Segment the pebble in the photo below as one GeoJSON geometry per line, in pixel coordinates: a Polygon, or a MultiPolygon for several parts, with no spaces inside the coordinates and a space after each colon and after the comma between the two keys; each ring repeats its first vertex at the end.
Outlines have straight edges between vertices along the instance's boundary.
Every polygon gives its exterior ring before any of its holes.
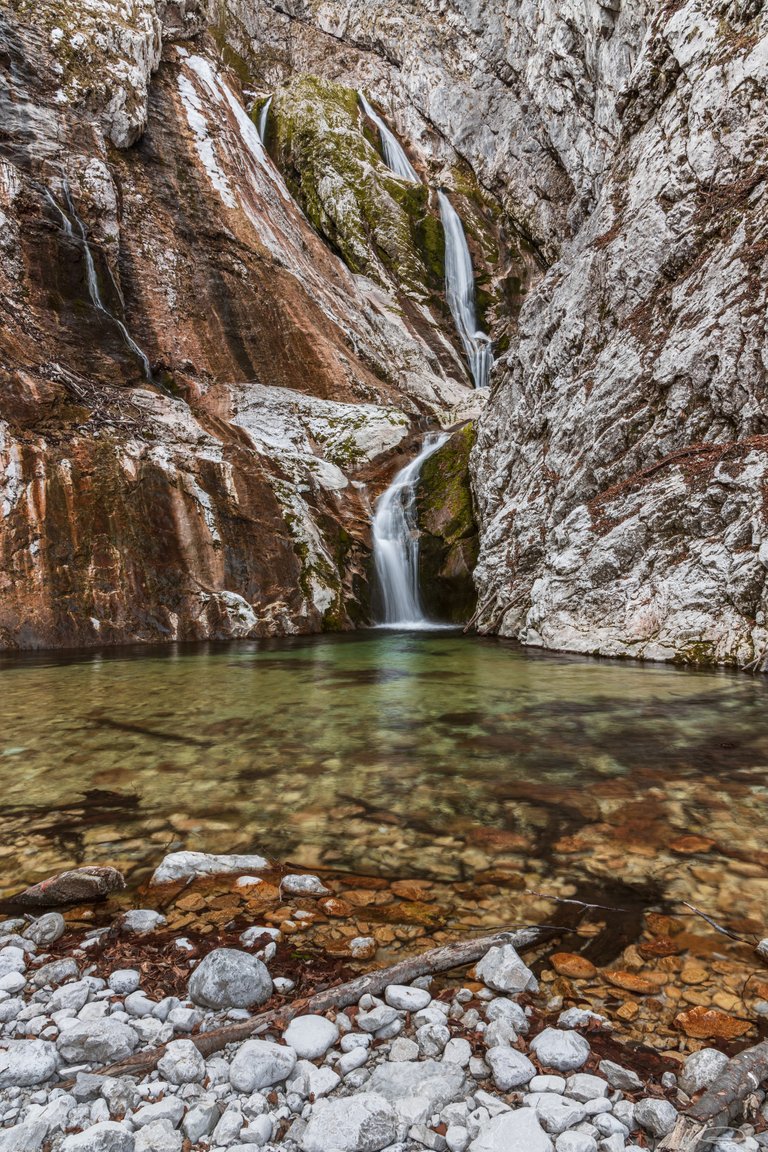
{"type": "Polygon", "coordinates": [[[108,981],[109,988],[116,994],[125,996],[134,992],[139,988],[140,980],[140,974],[138,970],[134,969],[118,969],[110,974],[108,981]]]}
{"type": "Polygon", "coordinates": [[[534,992],[538,990],[538,983],[534,975],[521,959],[516,950],[511,944],[491,948],[476,966],[477,978],[490,988],[498,992],[520,993],[526,991],[534,992]]]}
{"type": "Polygon", "coordinates": [[[687,1058],[680,1074],[679,1083],[681,1088],[688,1096],[692,1096],[710,1086],[717,1078],[729,1062],[728,1057],[717,1049],[704,1048],[692,1054],[687,1058]]]}
{"type": "Polygon", "coordinates": [[[107,1065],[124,1059],[130,1056],[139,1043],[139,1036],[133,1027],[113,1019],[81,1021],[62,1032],[57,1042],[58,1051],[64,1061],[70,1064],[84,1063],[88,1064],[107,1065]]]}
{"type": "Polygon", "coordinates": [[[639,1076],[632,1071],[610,1060],[602,1060],[599,1064],[599,1070],[606,1078],[613,1088],[630,1092],[642,1090],[643,1084],[639,1076]]]}
{"type": "Polygon", "coordinates": [[[0,1088],[15,1087],[26,1087],[42,1083],[51,1077],[58,1067],[58,1056],[55,1046],[48,1041],[19,1039],[9,1041],[4,1049],[0,1049],[0,1088]]]}
{"type": "Polygon", "coordinates": [[[153,910],[147,909],[134,909],[123,914],[121,921],[121,925],[124,931],[135,934],[146,934],[156,930],[167,922],[165,917],[153,910]]]}
{"type": "Polygon", "coordinates": [[[508,1047],[496,1047],[486,1051],[486,1061],[491,1070],[495,1086],[504,1092],[527,1085],[536,1073],[536,1069],[532,1062],[523,1054],[516,1050],[508,1047]]]}
{"type": "Polygon", "coordinates": [[[91,1126],[85,1131],[67,1136],[61,1146],[61,1152],[135,1152],[135,1143],[134,1136],[127,1127],[122,1124],[111,1121],[106,1121],[91,1126]]]}
{"type": "Polygon", "coordinates": [[[33,920],[23,932],[23,936],[37,945],[49,945],[62,937],[66,928],[66,923],[63,916],[56,912],[50,912],[33,920]]]}
{"type": "Polygon", "coordinates": [[[541,1064],[549,1068],[553,1068],[560,1072],[573,1071],[583,1066],[589,1058],[590,1048],[587,1040],[574,1030],[564,1030],[556,1028],[546,1028],[533,1039],[530,1046],[541,1064]]]}
{"type": "Polygon", "coordinates": [[[285,1043],[293,1048],[299,1058],[311,1060],[321,1058],[339,1040],[339,1030],[336,1024],[322,1016],[316,1015],[298,1016],[290,1023],[283,1036],[285,1043]]]}
{"type": "Polygon", "coordinates": [[[200,1083],[206,1075],[205,1060],[193,1042],[189,1040],[181,1039],[169,1043],[158,1063],[158,1070],[166,1080],[175,1085],[180,1085],[192,1083],[200,1083]]]}
{"type": "Polygon", "coordinates": [[[432,997],[428,990],[410,986],[396,985],[390,985],[385,989],[384,998],[387,1004],[399,1011],[414,1012],[425,1009],[431,1003],[432,997]]]}
{"type": "Polygon", "coordinates": [[[387,1145],[395,1142],[398,1130],[398,1121],[395,1111],[384,1097],[373,1092],[367,1092],[332,1101],[321,1101],[315,1108],[302,1138],[301,1145],[303,1152],[327,1152],[332,1149],[336,1152],[378,1152],[387,1145]]]}
{"type": "Polygon", "coordinates": [[[271,1086],[287,1079],[293,1071],[297,1061],[296,1053],[291,1048],[263,1040],[256,1039],[244,1042],[236,1052],[229,1069],[229,1079],[233,1088],[239,1093],[251,1093],[257,1090],[271,1086]]]}
{"type": "Polygon", "coordinates": [[[470,1152],[511,1152],[518,1149],[525,1152],[553,1152],[553,1142],[542,1127],[536,1115],[531,1109],[524,1108],[516,1111],[511,1111],[493,1118],[483,1125],[479,1134],[469,1146],[470,1152]]]}
{"type": "Polygon", "coordinates": [[[280,883],[280,887],[283,894],[298,896],[323,896],[330,895],[329,891],[316,875],[291,874],[284,877],[280,883]]]}
{"type": "Polygon", "coordinates": [[[668,1134],[674,1126],[677,1119],[677,1111],[669,1101],[655,1098],[646,1098],[636,1102],[634,1113],[635,1121],[652,1136],[660,1138],[668,1134]]]}

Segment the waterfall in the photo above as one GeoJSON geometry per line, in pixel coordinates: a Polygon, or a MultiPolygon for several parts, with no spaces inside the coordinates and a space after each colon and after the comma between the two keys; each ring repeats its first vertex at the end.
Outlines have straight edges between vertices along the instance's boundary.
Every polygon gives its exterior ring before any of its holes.
{"type": "Polygon", "coordinates": [[[102,299],[92,252],[88,241],[86,228],[74,206],[68,184],[64,182],[63,189],[67,211],[65,212],[48,188],[43,189],[45,196],[58,215],[65,235],[75,240],[82,248],[85,263],[87,288],[91,303],[95,309],[110,320],[120,332],[128,348],[141,363],[145,379],[149,382],[153,382],[153,375],[148,357],[133,339],[124,323],[109,310],[102,299]]]}
{"type": "Polygon", "coordinates": [[[270,95],[259,110],[257,125],[258,135],[263,145],[265,141],[268,117],[271,104],[274,96],[270,95]]]}
{"type": "Polygon", "coordinates": [[[358,97],[365,115],[375,124],[379,131],[382,149],[386,165],[401,179],[415,183],[420,183],[420,177],[411,164],[403,148],[397,139],[367,100],[362,91],[358,89],[358,97]]]}
{"type": "Polygon", "coordinates": [[[438,191],[439,208],[445,236],[445,274],[446,298],[464,348],[476,388],[484,388],[488,386],[493,357],[491,341],[487,335],[478,329],[475,305],[475,286],[471,258],[461,220],[443,191],[438,191]]]}
{"type": "Polygon", "coordinates": [[[449,439],[449,433],[433,433],[426,436],[421,451],[405,468],[398,472],[389,488],[379,497],[373,522],[373,550],[376,571],[383,603],[381,625],[406,629],[426,629],[436,627],[425,617],[419,590],[419,544],[417,524],[416,492],[423,463],[449,439]]]}

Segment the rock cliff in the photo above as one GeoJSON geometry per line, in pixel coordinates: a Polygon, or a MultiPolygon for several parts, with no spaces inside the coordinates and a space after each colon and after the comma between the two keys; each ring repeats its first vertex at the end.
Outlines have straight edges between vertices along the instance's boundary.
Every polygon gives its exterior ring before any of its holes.
{"type": "Polygon", "coordinates": [[[470,464],[480,536],[477,625],[532,644],[619,655],[765,667],[768,434],[765,328],[768,16],[760,0],[461,0],[179,0],[11,1],[0,27],[0,249],[3,517],[0,527],[0,640],[5,646],[223,636],[347,626],[365,618],[369,501],[388,458],[426,419],[449,425],[479,411],[440,292],[433,190],[448,187],[468,228],[484,322],[497,343],[497,363],[470,464]],[[352,97],[362,87],[406,144],[426,187],[407,195],[389,179],[352,97]],[[275,91],[273,125],[264,150],[247,111],[275,91]]]}
{"type": "Polygon", "coordinates": [[[496,375],[471,462],[480,530],[477,626],[537,645],[605,654],[766,667],[768,541],[766,513],[766,173],[763,142],[767,122],[768,16],[760,0],[618,0],[592,5],[544,0],[357,4],[294,0],[259,5],[260,32],[242,16],[258,59],[268,60],[274,79],[301,68],[366,84],[446,180],[458,155],[498,203],[506,229],[529,242],[528,291],[496,375]]]}

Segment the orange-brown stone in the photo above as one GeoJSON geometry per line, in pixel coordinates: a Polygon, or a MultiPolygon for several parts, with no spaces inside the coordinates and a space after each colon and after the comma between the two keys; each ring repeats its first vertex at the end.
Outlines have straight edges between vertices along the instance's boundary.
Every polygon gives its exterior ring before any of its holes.
{"type": "Polygon", "coordinates": [[[343,918],[350,915],[352,911],[352,905],[343,899],[332,897],[319,900],[319,906],[322,912],[331,917],[338,918],[343,918]]]}
{"type": "Polygon", "coordinates": [[[696,835],[684,835],[670,842],[669,849],[677,854],[685,855],[689,855],[708,852],[717,845],[714,840],[696,835]]]}
{"type": "Polygon", "coordinates": [[[681,949],[669,936],[657,936],[650,940],[642,942],[638,947],[638,951],[641,957],[648,959],[656,957],[668,957],[679,953],[681,949]]]}
{"type": "Polygon", "coordinates": [[[597,972],[595,965],[585,957],[579,954],[562,952],[553,954],[550,961],[554,969],[559,975],[575,979],[589,979],[594,977],[597,972]]]}
{"type": "Polygon", "coordinates": [[[678,1014],[675,1018],[675,1025],[688,1036],[699,1039],[732,1040],[745,1034],[751,1029],[750,1021],[739,1019],[719,1010],[700,1006],[696,1006],[678,1014]]]}
{"type": "Polygon", "coordinates": [[[623,971],[609,971],[604,974],[606,978],[612,985],[640,995],[649,995],[657,992],[660,985],[666,982],[667,977],[659,974],[650,974],[642,976],[635,972],[623,971]]]}

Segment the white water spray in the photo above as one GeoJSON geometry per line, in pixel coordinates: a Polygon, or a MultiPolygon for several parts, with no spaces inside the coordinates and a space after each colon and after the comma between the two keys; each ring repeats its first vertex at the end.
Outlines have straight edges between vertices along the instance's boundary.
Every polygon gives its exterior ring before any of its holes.
{"type": "Polygon", "coordinates": [[[400,143],[382,119],[376,112],[367,100],[362,91],[358,90],[359,101],[366,116],[375,124],[379,131],[382,149],[386,165],[401,179],[415,183],[420,183],[420,177],[413,167],[400,143]]]}
{"type": "Polygon", "coordinates": [[[422,466],[449,438],[449,433],[433,433],[426,436],[422,449],[414,459],[396,475],[392,483],[379,499],[373,522],[373,551],[376,571],[383,603],[381,625],[394,628],[419,630],[438,627],[425,616],[419,589],[419,543],[417,521],[416,493],[422,466]]]}
{"type": "Polygon", "coordinates": [[[446,298],[464,348],[476,388],[484,388],[488,386],[493,357],[491,341],[487,335],[478,329],[475,304],[475,285],[471,258],[461,220],[444,192],[438,190],[438,200],[445,237],[445,280],[446,298]]]}
{"type": "Polygon", "coordinates": [[[258,135],[263,145],[265,141],[269,111],[274,95],[270,95],[261,107],[259,111],[257,126],[258,135]]]}
{"type": "Polygon", "coordinates": [[[87,288],[90,300],[95,309],[110,320],[119,330],[128,348],[141,363],[145,379],[149,382],[153,381],[152,371],[148,357],[133,339],[124,323],[109,310],[103,301],[100,290],[94,261],[84,224],[74,206],[68,184],[64,183],[63,189],[67,210],[66,213],[48,188],[44,189],[45,196],[58,215],[66,236],[75,239],[82,247],[85,263],[87,288]]]}

